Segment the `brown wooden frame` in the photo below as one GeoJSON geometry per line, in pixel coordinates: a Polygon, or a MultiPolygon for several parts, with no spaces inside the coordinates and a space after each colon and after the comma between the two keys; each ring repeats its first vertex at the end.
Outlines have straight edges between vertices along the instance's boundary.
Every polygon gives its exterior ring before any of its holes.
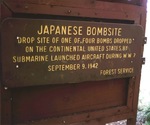
{"type": "MultiPolygon", "coordinates": [[[[73,86],[71,85],[65,85],[61,86],[58,85],[54,86],[36,87],[14,88],[8,88],[4,86],[1,79],[0,83],[0,123],[3,125],[19,124],[28,125],[26,124],[35,125],[41,125],[45,124],[56,125],[68,124],[75,125],[98,125],[98,124],[102,125],[111,122],[119,120],[127,119],[127,125],[135,125],[136,121],[138,98],[140,83],[140,78],[141,74],[140,73],[135,77],[124,79],[118,80],[102,81],[102,84],[106,83],[111,85],[116,84],[118,85],[118,83],[122,84],[120,88],[118,87],[117,89],[123,88],[124,86],[127,87],[126,96],[124,99],[124,101],[127,96],[127,104],[118,105],[114,107],[109,107],[103,108],[105,104],[100,108],[100,107],[88,110],[86,109],[83,113],[82,108],[76,113],[76,108],[61,114],[61,113],[56,114],[49,118],[42,117],[35,120],[33,119],[34,122],[31,122],[32,119],[28,120],[26,119],[20,120],[18,117],[20,116],[14,116],[15,112],[17,112],[17,107],[13,106],[16,104],[25,108],[19,101],[23,99],[19,98],[19,94],[22,94],[22,98],[26,96],[29,90],[37,93],[30,96],[37,97],[38,94],[37,91],[41,92],[42,96],[46,96],[47,93],[43,94],[47,87],[48,87],[49,91],[51,90],[54,95],[53,88],[60,92],[62,89],[69,88],[65,90],[71,89],[67,86],[73,86]]],[[[54,18],[62,19],[68,18],[66,19],[89,20],[99,20],[113,22],[125,22],[133,24],[140,24],[145,30],[146,16],[146,0],[140,1],[142,0],[134,0],[130,5],[130,2],[122,3],[121,4],[122,0],[118,0],[114,2],[109,2],[97,0],[56,0],[58,1],[52,0],[2,0],[0,7],[1,12],[0,17],[1,22],[6,18],[39,18],[45,18],[49,19],[54,18]]],[[[86,84],[92,87],[91,81],[88,83],[81,83],[77,85],[80,89],[86,84]]],[[[0,70],[0,77],[2,80],[2,70],[0,70]]],[[[97,82],[92,83],[96,86],[97,82]]],[[[82,93],[81,89],[78,93],[82,93]]],[[[66,94],[61,98],[65,98],[66,94]]],[[[0,69],[3,69],[1,64],[0,69]]],[[[74,96],[72,95],[69,97],[71,98],[74,96]]],[[[25,99],[27,101],[31,100],[25,99]]],[[[64,105],[61,107],[65,106],[65,102],[64,105]]],[[[142,66],[142,62],[140,62],[142,66]]],[[[31,101],[29,104],[33,102],[31,101]]],[[[83,95],[80,96],[84,97],[83,95]]]]}

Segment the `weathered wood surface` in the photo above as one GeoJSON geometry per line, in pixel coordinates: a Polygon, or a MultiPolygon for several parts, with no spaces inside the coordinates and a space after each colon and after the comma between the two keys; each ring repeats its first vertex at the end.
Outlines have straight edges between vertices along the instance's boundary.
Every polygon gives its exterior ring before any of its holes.
{"type": "Polygon", "coordinates": [[[139,18],[139,14],[142,14],[145,8],[141,7],[128,4],[124,4],[112,2],[108,3],[108,2],[97,1],[85,0],[80,0],[72,1],[68,0],[60,1],[33,1],[35,0],[30,1],[22,2],[24,1],[19,1],[17,0],[17,2],[13,0],[5,0],[5,2],[9,8],[11,10],[15,13],[42,14],[62,15],[71,16],[85,17],[96,18],[118,19],[124,20],[122,19],[131,20],[138,20],[135,18],[139,18]]]}
{"type": "MultiPolygon", "coordinates": [[[[58,16],[76,17],[80,17],[108,19],[123,20],[127,20],[134,21],[134,23],[139,24],[140,24],[144,27],[145,27],[146,9],[145,11],[146,5],[146,0],[140,1],[136,1],[138,0],[127,2],[136,3],[140,3],[141,6],[136,6],[133,4],[129,4],[110,2],[99,1],[91,0],[78,0],[74,1],[66,0],[61,1],[57,0],[58,1],[50,0],[37,0],[39,1],[32,0],[28,1],[22,0],[5,0],[4,2],[10,10],[17,15],[18,14],[20,14],[21,17],[23,17],[23,14],[32,14],[33,19],[35,14],[37,18],[45,17],[43,18],[52,18],[50,17],[53,15],[57,15],[57,18],[59,18],[58,16]],[[42,14],[46,16],[44,16],[40,15],[42,14]],[[37,15],[38,13],[39,15],[39,16],[37,15]],[[50,16],[47,15],[52,15],[50,16]]],[[[118,1],[120,0],[116,0],[118,1]]]]}
{"type": "MultiPolygon", "coordinates": [[[[136,77],[132,78],[105,81],[93,82],[82,83],[74,85],[68,85],[45,86],[16,88],[10,89],[2,85],[4,84],[0,82],[0,122],[5,125],[18,124],[35,125],[48,124],[57,125],[66,124],[83,125],[104,124],[108,122],[111,122],[124,119],[128,119],[128,125],[134,125],[135,123],[137,109],[138,97],[140,82],[140,72],[136,77]]],[[[92,21],[102,21],[123,23],[138,24],[145,28],[146,12],[146,0],[132,0],[131,2],[115,0],[116,1],[109,0],[105,1],[93,0],[52,0],[4,0],[1,4],[0,8],[1,10],[1,16],[0,14],[1,21],[7,17],[18,18],[52,19],[50,18],[64,19],[89,20],[92,21]]],[[[2,73],[0,70],[0,74],[2,77],[2,73]]]]}

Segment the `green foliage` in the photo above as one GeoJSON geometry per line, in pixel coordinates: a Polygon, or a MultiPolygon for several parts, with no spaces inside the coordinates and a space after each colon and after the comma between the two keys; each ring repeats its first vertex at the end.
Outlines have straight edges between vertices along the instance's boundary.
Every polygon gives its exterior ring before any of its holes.
{"type": "Polygon", "coordinates": [[[150,122],[146,121],[145,125],[150,125],[150,122]]]}
{"type": "Polygon", "coordinates": [[[145,112],[146,116],[146,125],[150,125],[150,107],[149,105],[145,112]]]}

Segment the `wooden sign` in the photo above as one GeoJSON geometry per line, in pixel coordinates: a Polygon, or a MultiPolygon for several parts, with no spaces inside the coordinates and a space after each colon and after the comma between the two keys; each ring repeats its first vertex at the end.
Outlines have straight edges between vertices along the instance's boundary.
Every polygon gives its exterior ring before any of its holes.
{"type": "Polygon", "coordinates": [[[94,81],[111,79],[118,78],[132,77],[138,74],[140,70],[143,33],[142,27],[136,25],[126,24],[116,24],[96,22],[82,21],[53,20],[12,19],[8,19],[3,22],[2,27],[1,45],[2,51],[2,66],[3,82],[5,86],[12,87],[26,86],[37,85],[54,84],[71,83],[75,83],[87,81],[94,81]]]}

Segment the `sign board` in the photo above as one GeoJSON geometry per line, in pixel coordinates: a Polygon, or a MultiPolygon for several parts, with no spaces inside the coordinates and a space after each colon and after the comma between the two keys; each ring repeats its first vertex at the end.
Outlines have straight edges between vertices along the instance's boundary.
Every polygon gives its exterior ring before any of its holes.
{"type": "Polygon", "coordinates": [[[3,22],[2,27],[1,45],[2,51],[2,62],[3,84],[9,87],[27,86],[36,85],[54,84],[71,83],[75,83],[87,81],[107,80],[108,79],[131,77],[135,76],[140,71],[143,31],[141,27],[136,25],[130,24],[117,24],[96,22],[80,21],[52,20],[12,19],[8,19],[3,22]]]}

